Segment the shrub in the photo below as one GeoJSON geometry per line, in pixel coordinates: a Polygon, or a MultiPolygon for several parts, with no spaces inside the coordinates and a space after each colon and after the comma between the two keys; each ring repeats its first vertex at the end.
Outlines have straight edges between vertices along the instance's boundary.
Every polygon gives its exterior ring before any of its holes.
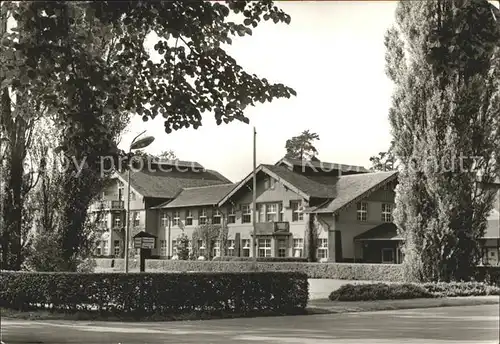
{"type": "Polygon", "coordinates": [[[329,295],[329,299],[333,301],[369,301],[378,300],[401,299],[424,298],[433,296],[423,287],[415,284],[395,284],[377,283],[375,284],[361,284],[357,285],[353,284],[347,284],[334,291],[329,295]]]}
{"type": "Polygon", "coordinates": [[[493,286],[483,282],[453,282],[447,283],[442,282],[438,283],[426,283],[422,285],[428,292],[437,297],[448,297],[471,296],[500,295],[500,288],[496,286],[493,286]]]}
{"type": "Polygon", "coordinates": [[[193,312],[210,313],[222,312],[226,313],[249,314],[262,312],[281,313],[293,313],[303,311],[306,307],[308,296],[308,283],[305,274],[291,272],[273,273],[252,272],[240,273],[135,273],[131,274],[115,273],[63,273],[2,272],[0,276],[0,306],[11,309],[22,310],[48,309],[55,311],[73,313],[80,311],[94,311],[126,317],[139,318],[150,315],[174,315],[193,312]]]}
{"type": "Polygon", "coordinates": [[[402,281],[402,275],[401,265],[392,264],[360,264],[338,263],[317,263],[283,262],[223,261],[196,261],[162,260],[146,260],[146,271],[205,271],[229,272],[252,271],[272,272],[277,271],[293,271],[305,273],[310,278],[340,279],[359,280],[386,281],[402,281]]]}
{"type": "Polygon", "coordinates": [[[360,301],[377,300],[400,299],[426,298],[443,297],[475,296],[492,295],[500,295],[500,288],[479,282],[454,282],[450,283],[436,283],[414,284],[407,283],[403,284],[390,284],[382,283],[353,285],[355,284],[347,284],[334,291],[329,295],[329,299],[333,301],[360,301]]]}
{"type": "Polygon", "coordinates": [[[475,279],[477,281],[483,281],[493,285],[500,286],[500,266],[481,266],[476,268],[475,279]]]}
{"type": "MultiPolygon", "coordinates": [[[[297,257],[259,257],[255,259],[258,262],[308,262],[307,258],[297,257]]],[[[250,257],[244,257],[224,256],[222,257],[218,256],[220,257],[216,257],[211,261],[233,261],[250,262],[254,261],[254,258],[250,257]]]]}

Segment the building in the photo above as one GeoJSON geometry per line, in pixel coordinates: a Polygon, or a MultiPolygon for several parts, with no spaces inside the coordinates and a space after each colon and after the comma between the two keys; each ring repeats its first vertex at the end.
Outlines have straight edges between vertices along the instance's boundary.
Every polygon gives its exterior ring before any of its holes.
{"type": "MultiPolygon", "coordinates": [[[[402,262],[402,254],[399,248],[402,242],[392,221],[397,180],[397,172],[371,172],[362,167],[314,161],[304,163],[298,160],[283,158],[274,165],[262,164],[256,168],[257,187],[256,198],[255,254],[260,257],[306,257],[307,240],[315,240],[316,256],[320,261],[343,262],[397,263],[402,262]]],[[[157,245],[151,254],[160,258],[176,257],[176,241],[182,233],[191,238],[194,231],[202,225],[219,225],[227,229],[227,240],[222,241],[216,238],[209,242],[200,241],[189,245],[198,249],[209,258],[222,255],[253,257],[252,189],[253,185],[253,172],[238,183],[232,183],[218,172],[204,169],[199,164],[190,162],[163,163],[170,171],[134,172],[131,176],[131,221],[132,235],[142,230],[158,236],[157,245]]],[[[116,175],[116,181],[103,195],[107,217],[103,222],[112,228],[124,225],[124,198],[123,187],[126,183],[126,175],[116,175]]],[[[489,218],[488,226],[483,243],[485,262],[498,265],[500,243],[497,208],[489,218]]],[[[120,253],[124,231],[114,230],[104,233],[100,252],[104,255],[120,253]]]]}
{"type": "MultiPolygon", "coordinates": [[[[158,236],[160,241],[165,239],[162,224],[159,220],[157,211],[154,207],[166,202],[174,200],[184,188],[231,183],[228,179],[215,171],[206,169],[201,165],[195,162],[183,161],[159,161],[150,164],[149,168],[138,171],[130,171],[130,230],[133,235],[141,231],[145,231],[158,236]]],[[[90,207],[90,215],[99,221],[100,230],[95,256],[122,256],[123,252],[127,198],[127,189],[128,173],[116,173],[111,179],[110,183],[105,187],[99,200],[90,207]]]]}

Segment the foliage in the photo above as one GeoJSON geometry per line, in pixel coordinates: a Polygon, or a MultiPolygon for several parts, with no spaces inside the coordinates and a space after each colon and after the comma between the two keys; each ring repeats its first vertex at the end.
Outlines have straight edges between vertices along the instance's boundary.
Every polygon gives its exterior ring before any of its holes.
{"type": "MultiPolygon", "coordinates": [[[[231,37],[250,35],[262,20],[289,23],[291,18],[270,1],[246,2],[229,1],[225,4],[217,2],[104,2],[100,1],[70,2],[37,1],[33,2],[1,2],[4,24],[8,16],[14,19],[17,29],[10,33],[1,32],[2,58],[0,77],[2,100],[2,133],[24,133],[25,122],[32,120],[18,104],[38,104],[53,118],[60,143],[59,150],[68,158],[84,164],[82,170],[70,165],[61,181],[61,245],[68,270],[75,270],[74,258],[79,255],[81,243],[85,238],[82,229],[86,220],[88,206],[100,190],[110,163],[102,164],[101,157],[117,158],[124,153],[117,150],[117,137],[128,120],[129,114],[135,112],[147,120],[160,115],[165,117],[165,132],[191,127],[198,128],[202,123],[202,113],[211,112],[215,117],[217,124],[228,123],[234,120],[248,121],[243,112],[246,107],[278,98],[288,98],[297,93],[290,88],[247,73],[224,49],[224,44],[231,44],[231,37]],[[162,58],[157,62],[153,61],[144,43],[152,37],[156,42],[154,49],[162,58]],[[9,90],[17,95],[17,103],[12,114],[9,90]],[[228,21],[231,12],[242,22],[228,21]],[[16,118],[16,128],[4,128],[16,118]]],[[[8,171],[6,187],[14,193],[8,193],[3,219],[6,229],[2,233],[4,260],[11,268],[19,269],[20,260],[17,256],[20,240],[22,209],[21,186],[24,137],[10,141],[9,147],[14,147],[14,142],[20,142],[21,148],[6,155],[8,171]]]]}
{"type": "Polygon", "coordinates": [[[184,233],[183,233],[176,239],[177,251],[177,255],[179,260],[188,260],[189,258],[189,237],[184,233]]]}
{"type": "Polygon", "coordinates": [[[395,284],[378,283],[374,284],[349,284],[343,285],[338,289],[334,291],[328,296],[331,301],[372,301],[379,300],[402,299],[425,298],[432,297],[432,294],[427,291],[424,287],[416,284],[395,284]]]}
{"type": "Polygon", "coordinates": [[[365,264],[357,263],[353,264],[347,263],[310,263],[285,261],[281,262],[273,261],[258,261],[255,263],[253,261],[223,261],[227,258],[223,257],[217,261],[187,261],[165,260],[146,260],[146,271],[179,271],[226,272],[249,271],[256,269],[253,271],[265,271],[269,272],[278,271],[294,271],[306,273],[309,278],[330,279],[362,280],[381,281],[393,281],[397,282],[403,280],[403,273],[402,266],[398,264],[365,264]]]}
{"type": "Polygon", "coordinates": [[[492,16],[491,5],[486,0],[462,1],[439,0],[426,2],[400,2],[396,12],[396,25],[387,32],[386,39],[387,74],[396,85],[389,117],[394,138],[394,156],[400,164],[394,218],[400,234],[404,238],[405,274],[410,281],[441,281],[470,279],[480,256],[478,241],[486,227],[486,218],[492,208],[494,192],[485,189],[476,181],[480,174],[485,181],[491,181],[500,174],[500,126],[498,114],[500,110],[500,32],[498,24],[492,16]]]}
{"type": "Polygon", "coordinates": [[[317,252],[319,236],[320,221],[321,221],[320,217],[319,217],[314,214],[310,214],[309,219],[306,225],[304,240],[304,254],[307,258],[309,262],[317,262],[317,252]]]}
{"type": "Polygon", "coordinates": [[[227,262],[236,261],[249,262],[253,261],[262,262],[307,262],[307,258],[301,257],[256,257],[255,259],[252,257],[247,257],[227,256],[223,256],[221,257],[216,257],[211,261],[229,261],[227,262]]]}
{"type": "Polygon", "coordinates": [[[458,297],[475,296],[496,295],[500,295],[500,288],[483,282],[452,282],[448,283],[441,282],[437,283],[426,283],[422,286],[430,293],[436,297],[458,297]]]}
{"type": "Polygon", "coordinates": [[[394,141],[391,141],[391,144],[387,152],[379,152],[377,156],[370,157],[370,161],[372,164],[371,171],[392,171],[397,169],[396,159],[393,152],[394,146],[394,141]]]}
{"type": "Polygon", "coordinates": [[[210,223],[200,225],[193,231],[192,238],[192,254],[195,260],[200,256],[202,256],[209,260],[213,258],[213,253],[212,251],[215,241],[219,241],[221,250],[225,247],[225,243],[227,242],[228,232],[227,226],[223,226],[218,224],[214,224],[210,223]]]}
{"type": "Polygon", "coordinates": [[[50,273],[4,272],[0,277],[0,307],[21,310],[49,309],[55,312],[73,313],[82,312],[93,312],[139,318],[154,314],[163,315],[189,313],[219,312],[244,314],[249,313],[257,314],[268,311],[279,313],[293,313],[305,309],[308,297],[308,284],[306,275],[296,272],[266,273],[170,273],[166,274],[150,273],[133,274],[115,273],[50,273]]]}
{"type": "Polygon", "coordinates": [[[347,284],[334,291],[329,295],[329,299],[333,301],[370,301],[396,299],[431,298],[442,297],[456,297],[471,296],[500,295],[500,288],[489,285],[485,283],[473,282],[453,282],[451,283],[435,283],[415,284],[411,283],[397,284],[375,283],[377,284],[347,284]]]}
{"type": "Polygon", "coordinates": [[[292,138],[287,140],[285,145],[286,153],[286,157],[295,159],[304,160],[317,160],[315,156],[319,153],[316,148],[313,144],[313,142],[320,139],[318,134],[311,132],[308,130],[304,130],[300,135],[292,137],[292,138]]]}

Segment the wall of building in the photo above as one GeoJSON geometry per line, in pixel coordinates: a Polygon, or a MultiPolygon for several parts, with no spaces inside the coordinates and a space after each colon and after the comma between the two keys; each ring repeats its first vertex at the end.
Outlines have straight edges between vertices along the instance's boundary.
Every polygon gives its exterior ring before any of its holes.
{"type": "MultiPolygon", "coordinates": [[[[293,238],[304,238],[307,223],[308,219],[308,215],[304,214],[303,220],[297,221],[292,221],[293,210],[289,206],[291,201],[298,201],[302,199],[298,194],[284,187],[285,186],[276,181],[273,188],[266,189],[266,183],[264,179],[259,179],[257,183],[257,204],[264,203],[283,203],[283,221],[289,222],[291,235],[289,235],[287,256],[293,256],[293,238]]],[[[215,208],[208,206],[209,207],[199,207],[172,209],[165,209],[157,211],[155,216],[158,236],[159,248],[161,244],[161,240],[168,240],[168,226],[162,226],[162,213],[165,212],[172,219],[174,211],[179,211],[181,220],[185,225],[186,213],[188,209],[192,211],[193,217],[193,222],[190,226],[184,225],[183,231],[178,225],[172,225],[170,229],[170,239],[169,246],[175,240],[184,232],[187,236],[191,238],[194,231],[199,224],[199,215],[202,208],[205,208],[207,212],[207,218],[211,219],[215,208]]],[[[243,214],[241,210],[241,205],[247,204],[252,205],[252,191],[248,189],[240,193],[220,209],[223,215],[224,221],[227,221],[227,215],[234,203],[235,210],[235,224],[227,224],[228,228],[228,240],[234,240],[239,234],[240,240],[250,239],[253,232],[253,227],[252,222],[248,223],[242,223],[243,214]]]]}
{"type": "MultiPolygon", "coordinates": [[[[343,259],[352,260],[363,258],[363,250],[361,245],[357,245],[353,242],[355,237],[383,223],[382,218],[382,203],[389,203],[394,206],[395,192],[391,189],[381,189],[372,193],[364,199],[359,202],[367,202],[367,217],[366,221],[357,221],[357,203],[354,203],[341,211],[338,215],[335,225],[335,229],[341,231],[342,251],[343,259]]],[[[332,214],[318,214],[319,233],[319,238],[328,239],[328,228],[333,226],[333,218],[332,214]]]]}

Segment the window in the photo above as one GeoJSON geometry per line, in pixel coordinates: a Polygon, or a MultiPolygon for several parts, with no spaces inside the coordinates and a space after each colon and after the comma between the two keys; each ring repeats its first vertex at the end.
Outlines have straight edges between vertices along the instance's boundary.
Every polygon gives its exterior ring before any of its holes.
{"type": "Polygon", "coordinates": [[[165,240],[160,240],[160,256],[167,256],[167,241],[165,240]]]}
{"type": "Polygon", "coordinates": [[[279,221],[284,221],[284,208],[282,203],[279,203],[279,221]]]}
{"type": "Polygon", "coordinates": [[[243,257],[250,257],[250,240],[248,239],[243,239],[242,242],[242,253],[243,257]]]}
{"type": "Polygon", "coordinates": [[[109,248],[108,241],[102,241],[103,253],[103,255],[107,256],[108,254],[109,256],[109,248]]]}
{"type": "Polygon", "coordinates": [[[235,240],[227,240],[227,255],[230,256],[234,256],[235,254],[235,240]]]}
{"type": "Polygon", "coordinates": [[[302,257],[303,251],[304,240],[301,238],[296,238],[298,239],[293,239],[293,245],[294,253],[294,257],[302,257]]]}
{"type": "Polygon", "coordinates": [[[177,255],[177,242],[176,240],[172,240],[172,251],[173,255],[177,255]]]}
{"type": "Polygon", "coordinates": [[[261,257],[271,257],[271,239],[258,239],[258,256],[261,257]]]}
{"type": "Polygon", "coordinates": [[[394,263],[394,250],[391,248],[383,248],[382,251],[382,263],[394,263]]]}
{"type": "Polygon", "coordinates": [[[281,203],[268,203],[266,204],[260,204],[259,207],[259,222],[275,222],[282,221],[283,219],[283,209],[281,203]]]}
{"type": "Polygon", "coordinates": [[[275,182],[276,182],[274,178],[270,177],[269,177],[267,178],[266,178],[264,183],[264,187],[266,190],[269,189],[275,189],[275,182]]]}
{"type": "Polygon", "coordinates": [[[360,221],[367,221],[367,203],[365,202],[360,202],[358,203],[357,204],[357,220],[360,221]]]}
{"type": "Polygon", "coordinates": [[[134,227],[138,227],[140,224],[140,213],[138,212],[134,212],[133,215],[133,225],[134,227]]]}
{"type": "Polygon", "coordinates": [[[318,243],[317,256],[318,259],[327,259],[328,257],[328,239],[318,239],[318,243]]]}
{"type": "Polygon", "coordinates": [[[168,214],[165,210],[163,213],[162,211],[161,218],[161,226],[166,227],[168,226],[169,216],[168,218],[168,214]]]}
{"type": "Polygon", "coordinates": [[[121,227],[121,218],[119,216],[115,216],[117,217],[114,217],[114,227],[121,227]]]}
{"type": "Polygon", "coordinates": [[[220,246],[220,240],[217,240],[213,242],[213,246],[212,253],[213,257],[217,257],[220,256],[221,249],[220,246]]]}
{"type": "Polygon", "coordinates": [[[292,203],[291,201],[292,215],[292,222],[304,221],[303,220],[302,204],[301,201],[293,201],[292,203]]]}
{"type": "Polygon", "coordinates": [[[259,217],[258,218],[258,222],[261,223],[265,222],[266,216],[266,206],[265,204],[261,204],[259,205],[258,206],[258,213],[259,217]]]}
{"type": "Polygon", "coordinates": [[[118,240],[114,240],[114,256],[120,256],[121,251],[120,246],[120,241],[118,240]]]}
{"type": "Polygon", "coordinates": [[[97,241],[97,245],[95,251],[95,255],[100,256],[102,255],[102,252],[101,241],[97,241]]]}
{"type": "Polygon", "coordinates": [[[278,257],[287,257],[287,251],[288,249],[287,244],[287,240],[285,239],[278,239],[278,257]]]}
{"type": "Polygon", "coordinates": [[[105,215],[101,214],[99,220],[98,219],[99,225],[99,227],[104,228],[102,229],[107,228],[107,219],[105,215]]]}
{"type": "Polygon", "coordinates": [[[175,226],[179,226],[180,214],[180,212],[178,211],[174,211],[172,215],[172,225],[175,226]]]}
{"type": "Polygon", "coordinates": [[[266,204],[266,222],[277,222],[278,220],[278,204],[266,204]]]}
{"type": "Polygon", "coordinates": [[[132,190],[130,193],[130,200],[134,201],[136,200],[136,196],[134,192],[132,190]]]}
{"type": "Polygon", "coordinates": [[[241,206],[242,210],[242,223],[250,223],[251,221],[252,212],[251,208],[249,204],[245,204],[241,206]]]}
{"type": "Polygon", "coordinates": [[[382,211],[381,215],[382,219],[382,222],[392,222],[392,204],[383,203],[382,206],[382,211]]]}
{"type": "Polygon", "coordinates": [[[234,207],[231,207],[228,212],[228,216],[227,220],[228,224],[234,224],[236,221],[235,211],[234,207]]]}
{"type": "Polygon", "coordinates": [[[222,221],[221,220],[222,218],[221,213],[219,209],[215,209],[212,218],[212,223],[215,224],[221,224],[222,221]]]}
{"type": "Polygon", "coordinates": [[[119,182],[118,185],[118,197],[120,201],[123,201],[124,185],[122,182],[119,182]]]}
{"type": "Polygon", "coordinates": [[[199,224],[202,225],[207,224],[207,214],[206,209],[202,208],[199,213],[199,224]]]}
{"type": "Polygon", "coordinates": [[[186,210],[186,215],[185,222],[186,226],[191,226],[193,223],[193,215],[192,210],[186,210]]]}

